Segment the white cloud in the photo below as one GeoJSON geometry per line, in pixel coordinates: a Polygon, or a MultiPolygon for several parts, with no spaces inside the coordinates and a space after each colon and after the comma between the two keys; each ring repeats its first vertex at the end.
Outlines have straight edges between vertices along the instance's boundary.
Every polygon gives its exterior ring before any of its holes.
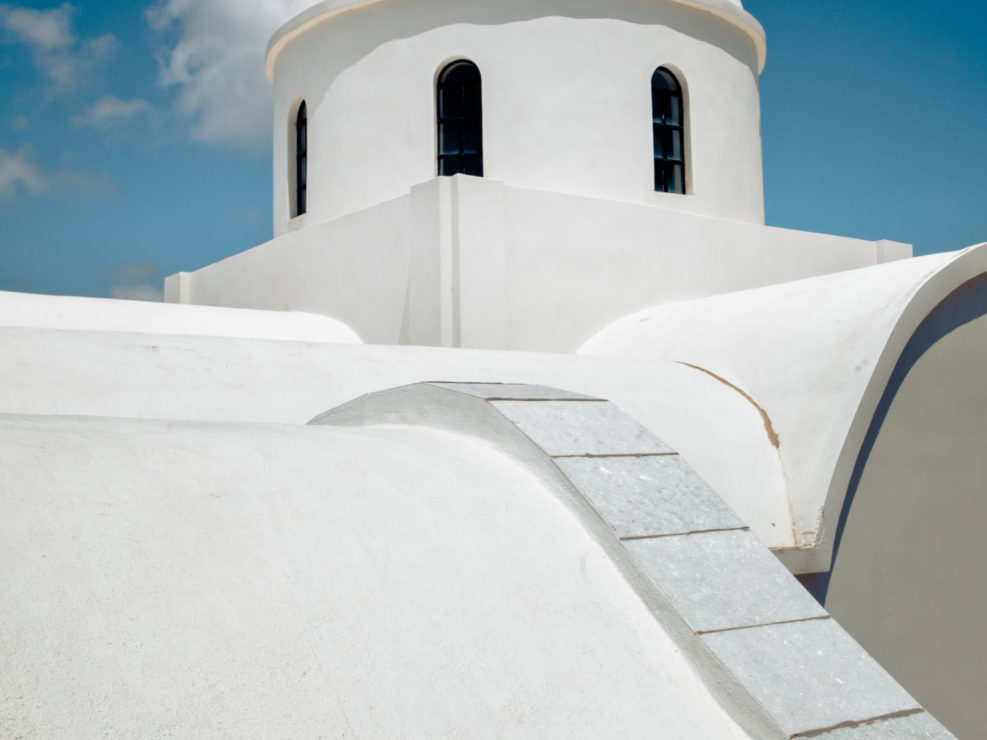
{"type": "Polygon", "coordinates": [[[13,153],[0,148],[0,205],[8,205],[22,195],[38,196],[57,190],[70,189],[87,196],[98,197],[112,193],[112,185],[106,177],[94,178],[79,172],[68,170],[47,170],[34,161],[33,152],[30,146],[24,145],[13,153]]]}
{"type": "Polygon", "coordinates": [[[111,287],[109,293],[110,298],[130,300],[149,301],[163,301],[163,292],[161,289],[151,285],[140,285],[126,286],[120,285],[111,287]]]}
{"type": "Polygon", "coordinates": [[[52,179],[35,163],[30,159],[30,148],[25,146],[12,154],[0,148],[0,202],[9,202],[22,192],[32,195],[38,195],[49,189],[52,184],[52,179]]]}
{"type": "Polygon", "coordinates": [[[148,259],[141,262],[127,262],[118,267],[103,267],[100,274],[105,279],[120,284],[130,286],[145,282],[158,275],[159,267],[148,259]]]}
{"type": "Polygon", "coordinates": [[[28,128],[30,124],[29,120],[25,114],[21,113],[15,116],[13,120],[11,125],[14,130],[23,130],[28,128]]]}
{"type": "Polygon", "coordinates": [[[0,21],[5,29],[23,41],[42,51],[50,51],[67,48],[75,43],[75,33],[72,26],[71,16],[73,7],[67,3],[57,8],[46,10],[39,10],[30,8],[14,7],[4,4],[0,5],[0,21]]]}
{"type": "Polygon", "coordinates": [[[119,299],[153,301],[163,301],[163,292],[160,287],[150,284],[160,274],[160,268],[148,259],[141,262],[127,262],[117,267],[103,267],[100,275],[105,279],[116,283],[109,289],[109,297],[119,299]]]}
{"type": "Polygon", "coordinates": [[[30,47],[33,53],[35,65],[48,82],[46,96],[50,98],[72,91],[88,83],[94,72],[110,58],[118,46],[116,38],[110,33],[95,38],[83,40],[79,39],[73,25],[73,18],[76,8],[66,3],[59,7],[43,10],[0,4],[0,26],[15,40],[30,47]]]}
{"type": "Polygon", "coordinates": [[[139,116],[149,114],[153,107],[144,99],[123,100],[111,95],[104,95],[93,104],[80,113],[71,118],[72,125],[105,129],[129,123],[139,116]]]}
{"type": "Polygon", "coordinates": [[[99,37],[83,42],[68,50],[61,50],[57,53],[36,55],[36,64],[49,81],[48,96],[52,97],[66,93],[88,84],[95,72],[108,61],[119,45],[113,34],[105,34],[99,37]]]}
{"type": "Polygon", "coordinates": [[[176,87],[176,107],[190,118],[192,136],[198,140],[254,148],[269,147],[271,90],[264,75],[264,53],[268,39],[278,27],[300,11],[314,4],[312,0],[160,0],[147,11],[148,22],[165,40],[160,78],[163,85],[176,87]]]}

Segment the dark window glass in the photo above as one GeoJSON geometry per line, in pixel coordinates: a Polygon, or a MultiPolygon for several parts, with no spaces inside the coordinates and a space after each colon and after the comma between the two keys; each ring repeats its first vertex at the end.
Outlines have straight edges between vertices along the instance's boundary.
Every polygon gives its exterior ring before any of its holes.
{"type": "Polygon", "coordinates": [[[481,133],[479,125],[472,125],[468,124],[463,126],[461,133],[461,150],[463,155],[479,155],[481,152],[481,133]]]}
{"type": "Polygon", "coordinates": [[[668,131],[669,141],[666,150],[667,159],[677,162],[683,162],[682,141],[682,130],[672,129],[668,131]]]}
{"type": "Polygon", "coordinates": [[[439,123],[439,157],[453,156],[458,157],[460,154],[460,137],[461,125],[459,121],[448,121],[439,123]]]}
{"type": "Polygon", "coordinates": [[[454,175],[460,172],[460,163],[458,157],[439,158],[439,170],[438,174],[444,176],[454,175]]]}
{"type": "Polygon", "coordinates": [[[665,122],[671,124],[681,124],[681,97],[677,95],[668,97],[669,108],[665,115],[665,122]]]}
{"type": "Polygon", "coordinates": [[[480,121],[482,112],[481,95],[481,87],[478,71],[477,74],[476,83],[464,85],[463,92],[462,114],[465,119],[480,121]]]}
{"type": "Polygon", "coordinates": [[[684,178],[683,165],[679,164],[675,164],[671,166],[670,178],[667,183],[668,187],[668,192],[684,193],[684,178]]]}
{"type": "Polygon", "coordinates": [[[681,87],[673,74],[664,68],[658,68],[654,73],[652,79],[652,104],[653,126],[654,185],[655,191],[685,194],[684,124],[681,87]]]}
{"type": "Polygon", "coordinates": [[[443,176],[458,174],[483,176],[482,139],[482,94],[480,73],[475,64],[464,59],[450,64],[443,69],[438,78],[436,98],[437,124],[437,173],[443,176]]]}
{"type": "Polygon", "coordinates": [[[441,120],[458,120],[462,114],[462,98],[458,89],[453,90],[440,88],[438,92],[438,115],[441,120]]]}
{"type": "Polygon", "coordinates": [[[294,216],[305,214],[307,207],[307,111],[306,104],[303,100],[299,107],[295,122],[295,139],[296,143],[295,160],[295,171],[296,175],[295,190],[295,203],[294,216]]]}
{"type": "Polygon", "coordinates": [[[465,156],[461,158],[461,167],[460,171],[464,174],[476,176],[483,176],[483,167],[482,158],[479,156],[465,156]]]}

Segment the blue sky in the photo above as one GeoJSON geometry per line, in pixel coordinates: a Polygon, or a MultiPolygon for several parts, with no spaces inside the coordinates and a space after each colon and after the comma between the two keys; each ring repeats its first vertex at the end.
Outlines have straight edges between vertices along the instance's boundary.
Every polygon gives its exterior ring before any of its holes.
{"type": "MultiPolygon", "coordinates": [[[[130,3],[78,0],[73,5],[56,2],[0,2],[0,289],[83,295],[155,298],[164,274],[197,268],[271,238],[270,145],[267,84],[262,71],[262,51],[269,32],[307,4],[307,0],[160,0],[130,3]]],[[[987,12],[981,2],[930,3],[850,0],[748,0],[745,5],[768,30],[768,63],[761,80],[767,220],[769,224],[873,239],[887,238],[914,243],[918,254],[953,249],[987,240],[987,43],[987,12]]]]}

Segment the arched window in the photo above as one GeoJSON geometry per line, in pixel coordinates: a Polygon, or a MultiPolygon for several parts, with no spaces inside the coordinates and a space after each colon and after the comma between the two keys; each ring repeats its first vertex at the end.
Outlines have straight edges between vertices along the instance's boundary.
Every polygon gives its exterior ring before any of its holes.
{"type": "Polygon", "coordinates": [[[685,194],[684,118],[681,88],[675,76],[665,68],[659,68],[654,71],[651,84],[652,90],[654,178],[654,191],[685,194]]]}
{"type": "Polygon", "coordinates": [[[479,70],[475,64],[465,59],[449,63],[438,76],[436,95],[437,125],[437,174],[444,176],[459,174],[483,176],[481,78],[479,70]]]}
{"type": "Polygon", "coordinates": [[[306,103],[302,100],[295,119],[295,192],[294,215],[299,216],[306,213],[307,207],[307,112],[306,103]]]}

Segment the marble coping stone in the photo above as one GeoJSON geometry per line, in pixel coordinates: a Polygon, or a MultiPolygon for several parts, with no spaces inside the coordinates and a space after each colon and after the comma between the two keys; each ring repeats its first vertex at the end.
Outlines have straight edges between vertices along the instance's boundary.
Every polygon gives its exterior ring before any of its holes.
{"type": "Polygon", "coordinates": [[[741,699],[729,690],[721,696],[725,707],[756,737],[830,737],[834,740],[867,740],[872,737],[935,738],[952,737],[836,623],[677,452],[608,401],[543,386],[518,384],[441,382],[416,384],[367,395],[319,416],[311,423],[378,424],[382,415],[390,423],[427,424],[462,432],[464,416],[472,414],[471,433],[486,435],[509,454],[519,455],[531,465],[551,470],[568,487],[564,499],[579,517],[589,516],[610,528],[635,574],[680,620],[690,638],[682,647],[713,659],[701,662],[712,686],[732,684],[748,697],[741,699]],[[426,413],[423,398],[438,404],[443,413],[426,413]],[[459,394],[463,401],[450,403],[444,393],[459,394]],[[429,394],[441,389],[443,399],[429,394]]]}
{"type": "Polygon", "coordinates": [[[912,714],[882,719],[809,736],[816,740],[889,740],[893,738],[897,740],[942,740],[955,737],[929,714],[924,711],[912,714]]]}
{"type": "Polygon", "coordinates": [[[788,621],[825,618],[828,613],[797,581],[772,553],[748,530],[733,530],[627,541],[625,545],[641,564],[650,577],[671,597],[692,629],[698,633],[788,621]]]}
{"type": "Polygon", "coordinates": [[[491,401],[492,405],[548,454],[553,457],[566,456],[638,455],[675,454],[674,450],[628,417],[615,406],[607,401],[565,401],[548,400],[535,403],[527,401],[491,401]]]}
{"type": "Polygon", "coordinates": [[[706,634],[701,638],[791,737],[838,726],[920,709],[918,704],[833,618],[796,622],[706,634]]]}
{"type": "Polygon", "coordinates": [[[556,464],[609,524],[620,538],[656,536],[706,531],[744,528],[745,524],[679,455],[661,456],[587,458],[577,457],[556,459],[556,464]]]}

